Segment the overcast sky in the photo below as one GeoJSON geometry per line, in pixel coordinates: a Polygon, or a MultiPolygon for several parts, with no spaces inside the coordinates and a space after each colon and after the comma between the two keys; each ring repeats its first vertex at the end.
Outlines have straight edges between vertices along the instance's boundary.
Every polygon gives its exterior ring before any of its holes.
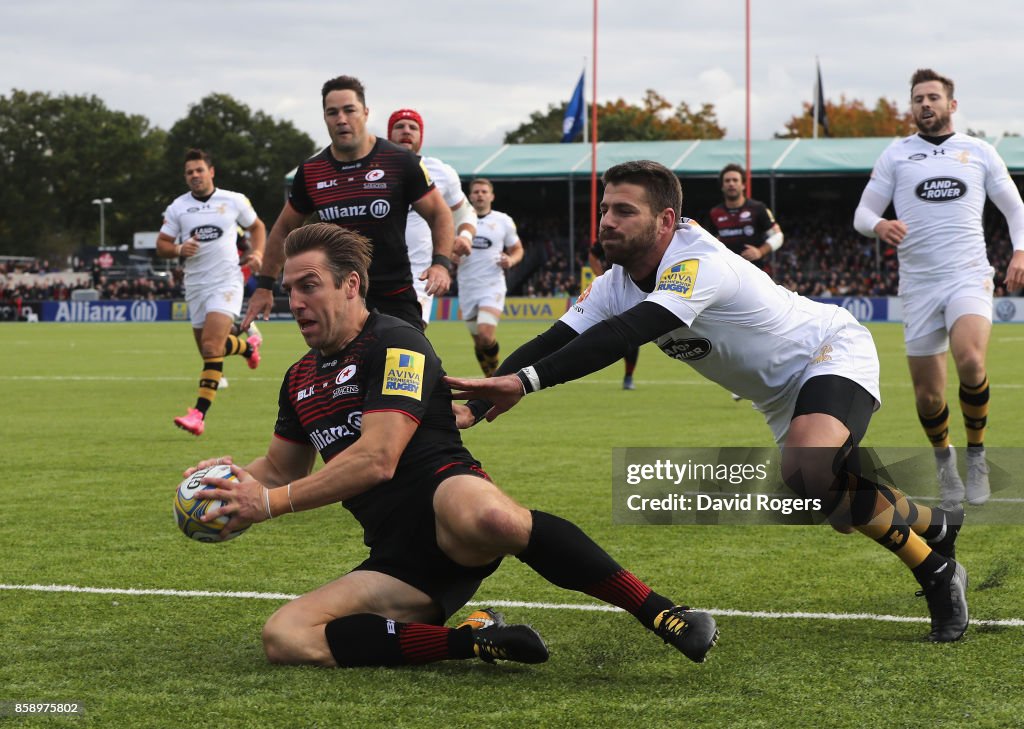
{"type": "MultiPolygon", "coordinates": [[[[325,79],[344,73],[359,77],[366,85],[371,131],[383,134],[391,110],[411,105],[424,115],[426,146],[497,143],[532,112],[568,99],[591,48],[592,0],[510,0],[476,3],[447,0],[393,0],[379,3],[305,0],[172,0],[4,0],[0,7],[0,96],[14,89],[99,96],[111,109],[140,114],[165,130],[187,113],[188,106],[211,92],[225,92],[254,108],[292,122],[322,145],[328,142],[320,111],[319,89],[325,79]]],[[[1024,133],[1024,96],[1018,87],[1024,8],[1020,0],[900,0],[752,0],[752,138],[769,138],[812,97],[815,56],[820,58],[826,97],[837,100],[841,94],[873,103],[882,95],[907,108],[909,77],[917,67],[929,66],[955,79],[960,108],[953,121],[957,129],[1024,133]]],[[[653,88],[673,103],[713,103],[730,139],[744,136],[744,0],[601,0],[599,23],[598,100],[640,101],[645,89],[653,88]]]]}

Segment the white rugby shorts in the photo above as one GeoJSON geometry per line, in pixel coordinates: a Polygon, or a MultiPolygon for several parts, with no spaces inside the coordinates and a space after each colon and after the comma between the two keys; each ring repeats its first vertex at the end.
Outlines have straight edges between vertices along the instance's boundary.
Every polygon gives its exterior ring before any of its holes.
{"type": "Polygon", "coordinates": [[[879,361],[873,338],[868,330],[850,315],[847,324],[836,331],[813,353],[802,373],[788,388],[785,396],[773,402],[767,408],[758,408],[763,414],[777,444],[781,447],[787,435],[800,391],[805,383],[811,378],[822,375],[836,375],[856,382],[876,399],[875,410],[880,406],[879,361]]]}
{"type": "Polygon", "coordinates": [[[492,308],[503,313],[506,295],[506,284],[503,277],[487,282],[468,282],[459,281],[459,304],[462,320],[475,319],[480,308],[492,308]]]}
{"type": "Polygon", "coordinates": [[[975,314],[992,322],[993,297],[992,270],[990,266],[986,275],[977,275],[966,279],[919,285],[908,285],[901,288],[900,297],[902,302],[906,351],[908,356],[928,356],[948,351],[948,334],[956,320],[964,315],[975,314]]]}
{"type": "Polygon", "coordinates": [[[186,288],[185,297],[189,312],[190,320],[193,328],[200,329],[204,326],[207,315],[213,312],[222,313],[234,319],[240,315],[243,297],[243,284],[239,276],[237,281],[188,287],[186,288]]]}

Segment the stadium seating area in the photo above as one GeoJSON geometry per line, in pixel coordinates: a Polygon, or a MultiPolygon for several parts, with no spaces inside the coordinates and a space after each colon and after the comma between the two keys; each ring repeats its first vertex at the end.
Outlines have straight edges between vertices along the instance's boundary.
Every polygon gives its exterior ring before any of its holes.
{"type": "MultiPolygon", "coordinates": [[[[846,221],[837,222],[834,216],[813,215],[799,216],[787,215],[784,227],[786,241],[766,269],[776,282],[803,295],[814,296],[893,296],[897,294],[898,264],[894,249],[858,235],[846,221]]],[[[587,260],[586,240],[579,241],[570,266],[568,240],[559,231],[562,226],[560,219],[550,216],[521,221],[518,231],[527,248],[523,262],[508,273],[509,295],[536,297],[578,295],[579,275],[587,260]]],[[[32,300],[67,300],[74,288],[97,288],[101,299],[148,299],[183,298],[182,269],[176,268],[165,278],[138,277],[117,279],[94,270],[91,284],[76,285],[47,279],[44,274],[58,270],[46,260],[19,267],[19,272],[35,274],[35,282],[22,276],[16,284],[8,274],[14,270],[0,262],[0,304],[32,300]]],[[[1012,252],[1004,218],[994,209],[986,211],[985,224],[990,261],[996,269],[995,292],[997,296],[1008,295],[1001,281],[1012,252]]]]}

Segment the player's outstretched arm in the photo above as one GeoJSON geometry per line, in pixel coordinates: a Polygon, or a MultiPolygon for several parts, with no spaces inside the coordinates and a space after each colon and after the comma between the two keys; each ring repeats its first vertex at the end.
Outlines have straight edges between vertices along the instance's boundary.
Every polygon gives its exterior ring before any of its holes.
{"type": "Polygon", "coordinates": [[[517,374],[485,378],[459,378],[445,377],[445,382],[454,389],[453,396],[463,398],[472,398],[486,400],[491,406],[484,417],[490,422],[516,405],[525,393],[523,382],[517,374]]]}

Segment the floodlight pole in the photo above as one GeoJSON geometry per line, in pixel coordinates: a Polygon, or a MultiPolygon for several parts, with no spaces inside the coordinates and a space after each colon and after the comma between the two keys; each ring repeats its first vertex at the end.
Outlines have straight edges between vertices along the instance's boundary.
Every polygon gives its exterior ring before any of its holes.
{"type": "Polygon", "coordinates": [[[91,203],[99,206],[100,212],[100,247],[101,249],[105,247],[105,205],[113,203],[113,201],[109,196],[104,198],[93,199],[91,203]]]}

